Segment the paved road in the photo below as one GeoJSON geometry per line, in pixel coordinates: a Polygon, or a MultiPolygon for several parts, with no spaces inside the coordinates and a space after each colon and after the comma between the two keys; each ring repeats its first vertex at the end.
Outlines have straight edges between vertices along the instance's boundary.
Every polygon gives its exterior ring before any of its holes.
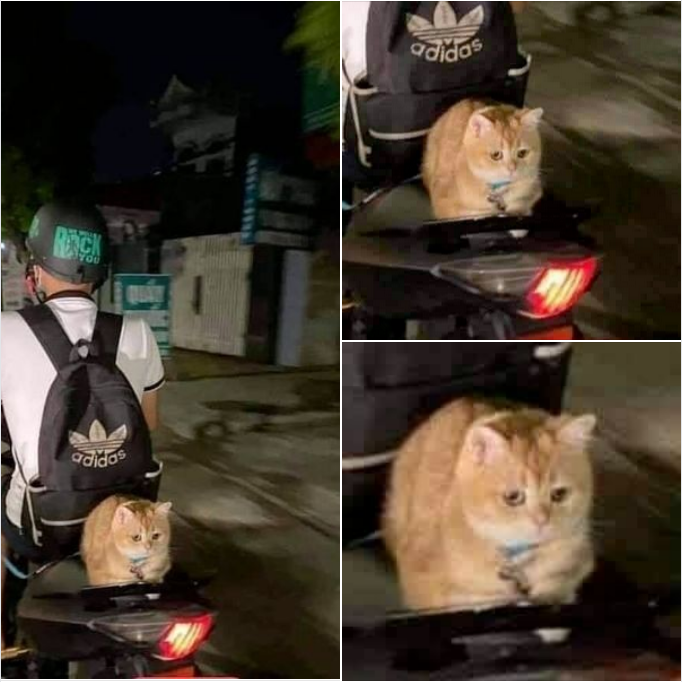
{"type": "Polygon", "coordinates": [[[612,559],[639,584],[651,586],[680,582],[680,344],[672,342],[615,343],[577,344],[566,396],[566,408],[575,412],[589,411],[598,415],[600,436],[595,445],[595,456],[599,477],[595,531],[602,553],[612,559]]]}
{"type": "Polygon", "coordinates": [[[175,558],[196,574],[214,573],[208,592],[220,610],[218,626],[200,660],[206,669],[218,675],[337,678],[339,673],[339,451],[338,372],[326,370],[307,373],[274,371],[249,366],[244,374],[233,370],[235,376],[168,382],[162,397],[162,428],[155,435],[156,452],[165,464],[162,497],[173,500],[175,513],[175,558]]]}
{"type": "Polygon", "coordinates": [[[530,4],[519,20],[519,36],[525,48],[533,54],[534,61],[528,91],[528,103],[545,108],[545,167],[547,184],[571,201],[595,203],[601,210],[588,229],[601,245],[606,257],[602,276],[578,310],[578,317],[587,335],[596,338],[680,338],[680,2],[540,2],[530,4]]]}

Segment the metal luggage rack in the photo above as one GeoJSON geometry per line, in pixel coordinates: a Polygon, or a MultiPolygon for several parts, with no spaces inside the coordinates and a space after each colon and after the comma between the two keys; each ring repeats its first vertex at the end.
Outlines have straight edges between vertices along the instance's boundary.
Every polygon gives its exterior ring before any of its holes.
{"type": "Polygon", "coordinates": [[[358,236],[377,238],[400,238],[426,240],[430,242],[449,241],[456,239],[468,239],[473,240],[487,235],[504,234],[514,236],[517,241],[524,238],[520,233],[526,233],[551,238],[570,236],[575,242],[585,246],[594,246],[594,242],[579,233],[577,226],[593,217],[597,211],[592,205],[569,206],[550,194],[546,194],[532,214],[525,216],[496,213],[488,215],[453,219],[428,220],[411,227],[389,228],[367,232],[359,231],[358,236]]]}
{"type": "Polygon", "coordinates": [[[368,666],[361,679],[494,679],[521,679],[513,676],[553,669],[574,669],[591,665],[616,664],[643,654],[653,654],[679,667],[680,645],[679,632],[672,634],[660,628],[658,622],[664,617],[679,613],[680,591],[678,587],[650,594],[629,589],[632,595],[624,599],[590,598],[572,605],[496,606],[485,610],[401,612],[388,614],[384,620],[343,625],[344,648],[368,666]],[[543,643],[536,630],[557,628],[571,630],[570,636],[562,643],[543,643]],[[369,675],[369,668],[382,667],[384,677],[369,675]]]}

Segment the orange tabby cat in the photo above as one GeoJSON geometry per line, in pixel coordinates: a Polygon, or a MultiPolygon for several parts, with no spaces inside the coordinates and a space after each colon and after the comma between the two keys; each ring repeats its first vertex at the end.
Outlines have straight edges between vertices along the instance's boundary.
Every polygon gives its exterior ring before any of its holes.
{"type": "Polygon", "coordinates": [[[564,603],[574,601],[577,589],[593,569],[594,561],[588,526],[594,488],[590,460],[585,448],[596,422],[594,415],[553,417],[542,411],[525,408],[501,411],[489,405],[461,399],[443,407],[411,435],[399,451],[392,473],[384,518],[384,538],[395,558],[405,604],[413,608],[455,608],[480,603],[528,601],[564,603]]]}
{"type": "Polygon", "coordinates": [[[430,197],[435,217],[442,219],[504,212],[512,214],[528,214],[542,195],[540,179],[541,141],[538,128],[543,109],[522,109],[467,99],[459,102],[438,119],[428,135],[422,167],[423,180],[430,197]]]}
{"type": "Polygon", "coordinates": [[[102,585],[137,581],[160,582],[171,567],[169,550],[170,536],[170,525],[168,516],[171,506],[171,502],[157,503],[137,498],[114,495],[106,499],[91,512],[86,521],[81,542],[81,554],[86,566],[90,585],[102,585]]]}

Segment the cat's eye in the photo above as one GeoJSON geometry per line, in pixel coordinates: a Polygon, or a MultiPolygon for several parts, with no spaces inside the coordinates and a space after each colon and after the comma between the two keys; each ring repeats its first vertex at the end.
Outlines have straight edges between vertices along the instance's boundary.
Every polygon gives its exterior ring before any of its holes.
{"type": "Polygon", "coordinates": [[[161,533],[159,532],[154,532],[152,535],[152,539],[154,540],[158,540],[161,536],[161,533]]]}
{"type": "Polygon", "coordinates": [[[495,161],[498,161],[502,159],[503,155],[502,151],[497,150],[490,153],[490,157],[495,161]]]}
{"type": "Polygon", "coordinates": [[[528,149],[520,149],[519,151],[518,149],[517,156],[519,158],[524,158],[528,155],[529,151],[528,149]]]}
{"type": "Polygon", "coordinates": [[[524,491],[517,489],[505,491],[503,498],[506,504],[510,506],[519,506],[524,504],[526,497],[524,491]]]}
{"type": "Polygon", "coordinates": [[[132,540],[135,542],[140,542],[142,538],[140,534],[135,534],[137,535],[132,536],[132,540]]]}
{"type": "Polygon", "coordinates": [[[564,487],[557,487],[552,490],[550,496],[552,502],[556,503],[560,503],[564,501],[568,497],[569,493],[568,488],[564,487]]]}

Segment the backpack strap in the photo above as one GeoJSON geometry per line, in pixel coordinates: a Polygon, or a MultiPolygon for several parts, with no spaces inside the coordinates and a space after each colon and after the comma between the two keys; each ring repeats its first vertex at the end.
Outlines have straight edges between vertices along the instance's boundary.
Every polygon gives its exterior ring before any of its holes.
{"type": "Polygon", "coordinates": [[[69,363],[70,356],[73,346],[71,342],[56,316],[47,304],[43,304],[21,309],[17,311],[35,335],[57,371],[69,363]]]}
{"type": "Polygon", "coordinates": [[[115,363],[123,324],[123,316],[98,310],[93,336],[98,341],[102,354],[115,363]]]}

